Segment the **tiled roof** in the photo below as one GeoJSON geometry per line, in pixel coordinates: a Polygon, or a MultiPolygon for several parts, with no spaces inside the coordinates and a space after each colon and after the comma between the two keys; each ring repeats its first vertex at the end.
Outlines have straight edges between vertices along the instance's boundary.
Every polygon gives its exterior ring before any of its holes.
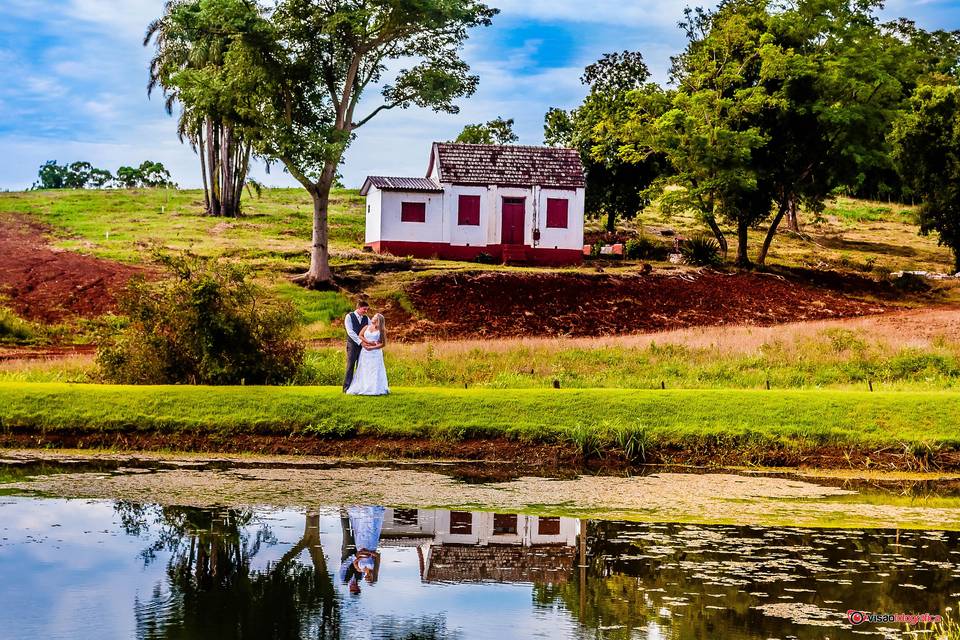
{"type": "Polygon", "coordinates": [[[427,192],[443,192],[442,187],[431,179],[427,178],[393,177],[375,176],[368,176],[361,190],[361,195],[366,195],[371,185],[381,190],[392,191],[427,192]]]}
{"type": "Polygon", "coordinates": [[[443,183],[486,185],[535,186],[573,188],[585,187],[584,171],[578,152],[573,149],[531,146],[483,145],[448,143],[435,143],[436,156],[439,162],[439,180],[443,183]]]}
{"type": "Polygon", "coordinates": [[[532,582],[557,584],[567,582],[573,574],[576,549],[561,545],[547,545],[528,547],[492,544],[488,546],[456,545],[447,544],[430,546],[426,575],[421,576],[427,582],[532,582]]]}

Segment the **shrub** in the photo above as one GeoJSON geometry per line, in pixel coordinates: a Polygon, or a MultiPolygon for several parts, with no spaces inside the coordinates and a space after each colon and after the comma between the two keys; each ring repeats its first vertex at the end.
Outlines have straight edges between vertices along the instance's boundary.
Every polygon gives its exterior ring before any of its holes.
{"type": "Polygon", "coordinates": [[[489,265],[496,264],[497,260],[494,256],[490,254],[485,252],[481,252],[476,256],[475,261],[480,264],[485,264],[489,265]]]}
{"type": "Polygon", "coordinates": [[[139,278],[132,281],[120,300],[120,307],[127,320],[120,332],[102,341],[97,358],[103,377],[112,382],[132,384],[276,384],[292,380],[303,362],[304,346],[296,335],[300,317],[291,304],[273,297],[251,282],[247,270],[235,265],[185,254],[180,256],[157,256],[172,277],[156,284],[139,278]]]}
{"type": "Polygon", "coordinates": [[[0,306],[0,343],[7,343],[22,344],[34,341],[38,338],[38,333],[36,328],[30,323],[22,319],[6,308],[0,306]]]}
{"type": "Polygon", "coordinates": [[[715,239],[704,235],[700,235],[689,239],[681,246],[681,253],[686,263],[698,266],[714,266],[721,263],[721,250],[719,245],[715,239]]]}
{"type": "Polygon", "coordinates": [[[893,284],[896,289],[905,293],[927,293],[932,287],[923,276],[909,272],[904,272],[893,280],[893,284]]]}
{"type": "Polygon", "coordinates": [[[655,241],[644,235],[640,235],[627,241],[625,248],[626,257],[630,259],[641,260],[665,260],[669,252],[667,247],[661,243],[655,241]]]}

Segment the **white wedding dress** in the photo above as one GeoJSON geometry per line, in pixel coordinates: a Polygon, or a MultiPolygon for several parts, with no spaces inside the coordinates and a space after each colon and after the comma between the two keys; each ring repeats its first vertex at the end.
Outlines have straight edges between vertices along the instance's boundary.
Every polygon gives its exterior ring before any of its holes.
{"type": "MultiPolygon", "coordinates": [[[[360,354],[356,371],[352,382],[347,391],[347,395],[386,395],[390,393],[386,373],[382,349],[371,350],[363,349],[360,354]]],[[[381,332],[368,330],[364,337],[369,342],[379,342],[381,332]]]]}

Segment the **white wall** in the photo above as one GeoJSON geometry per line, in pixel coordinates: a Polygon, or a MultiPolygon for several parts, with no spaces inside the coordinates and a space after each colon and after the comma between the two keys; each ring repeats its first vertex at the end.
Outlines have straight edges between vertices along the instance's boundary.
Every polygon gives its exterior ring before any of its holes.
{"type": "Polygon", "coordinates": [[[540,231],[540,237],[537,248],[551,249],[556,248],[582,250],[583,244],[584,210],[584,188],[574,190],[538,189],[537,204],[538,208],[537,225],[540,231]],[[568,224],[566,229],[547,228],[547,198],[568,199],[568,224]]]}
{"type": "Polygon", "coordinates": [[[445,242],[443,193],[429,193],[382,191],[380,218],[380,240],[387,241],[432,242],[445,242]],[[401,202],[426,202],[426,219],[424,223],[401,222],[401,202]]]}
{"type": "Polygon", "coordinates": [[[537,248],[582,250],[584,217],[584,189],[570,190],[533,188],[466,186],[444,184],[445,194],[384,191],[371,186],[367,199],[365,242],[370,243],[381,241],[399,241],[448,243],[455,246],[484,246],[501,244],[502,202],[504,198],[524,198],[525,204],[524,245],[533,247],[533,222],[535,217],[540,236],[537,248]],[[462,226],[458,224],[459,195],[477,195],[481,196],[480,226],[462,226]],[[547,198],[568,199],[568,225],[566,229],[546,228],[547,198]],[[426,223],[401,223],[401,205],[404,201],[426,203],[426,223]]]}
{"type": "Polygon", "coordinates": [[[462,246],[485,246],[492,243],[488,241],[493,206],[491,193],[487,187],[479,186],[468,186],[444,185],[445,191],[444,207],[446,220],[448,220],[448,241],[451,245],[462,246]],[[481,197],[479,226],[460,226],[458,223],[459,195],[476,195],[481,197]]]}
{"type": "Polygon", "coordinates": [[[366,197],[365,234],[365,244],[373,243],[381,240],[381,201],[383,192],[371,185],[366,197]]]}

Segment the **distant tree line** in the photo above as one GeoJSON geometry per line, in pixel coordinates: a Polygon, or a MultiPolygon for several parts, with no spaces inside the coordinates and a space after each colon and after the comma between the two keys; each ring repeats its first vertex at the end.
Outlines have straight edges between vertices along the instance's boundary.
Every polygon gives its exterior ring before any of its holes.
{"type": "Polygon", "coordinates": [[[175,187],[169,172],[162,163],[146,160],[137,167],[121,166],[114,175],[110,171],[94,167],[90,162],[80,161],[62,165],[53,160],[44,163],[39,169],[37,182],[33,185],[32,189],[71,189],[142,188],[175,187]]]}

